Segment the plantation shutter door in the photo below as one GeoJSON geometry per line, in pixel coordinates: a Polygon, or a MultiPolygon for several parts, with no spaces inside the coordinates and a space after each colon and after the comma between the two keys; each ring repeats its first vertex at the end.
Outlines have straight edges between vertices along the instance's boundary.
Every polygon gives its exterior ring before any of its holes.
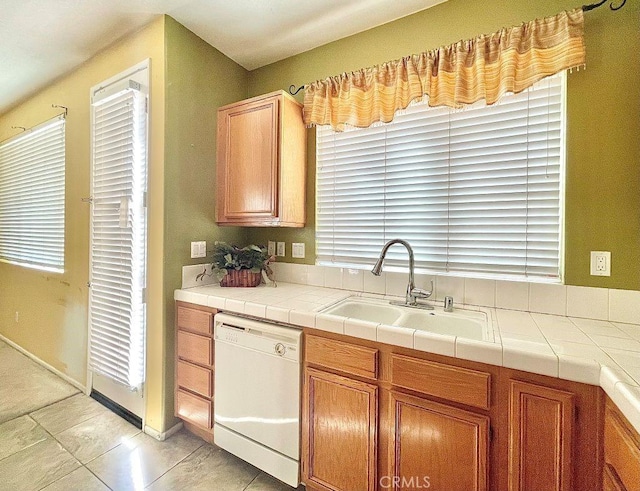
{"type": "Polygon", "coordinates": [[[146,283],[146,212],[145,197],[147,184],[146,157],[146,96],[134,88],[126,89],[93,102],[93,120],[92,149],[93,159],[92,182],[92,208],[90,303],[90,365],[91,369],[133,389],[139,389],[144,380],[144,341],[146,321],[145,291],[146,283]]]}
{"type": "Polygon", "coordinates": [[[0,144],[0,259],[15,264],[55,272],[64,272],[65,186],[65,119],[61,116],[46,122],[0,144]]]}
{"type": "MultiPolygon", "coordinates": [[[[561,270],[561,257],[564,94],[565,78],[564,74],[545,79],[522,93],[505,95],[497,105],[488,106],[480,102],[459,110],[432,108],[425,104],[415,104],[398,114],[391,123],[337,132],[325,127],[317,127],[317,198],[316,235],[318,264],[363,268],[373,266],[386,240],[397,238],[406,239],[414,249],[416,267],[426,271],[457,273],[502,278],[534,278],[557,281],[561,270]]],[[[390,248],[385,265],[406,268],[407,256],[403,248],[390,248]]]]}

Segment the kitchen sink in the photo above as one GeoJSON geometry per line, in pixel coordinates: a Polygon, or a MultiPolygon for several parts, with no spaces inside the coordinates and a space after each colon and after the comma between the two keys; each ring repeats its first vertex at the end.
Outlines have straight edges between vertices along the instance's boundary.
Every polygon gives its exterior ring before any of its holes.
{"type": "Polygon", "coordinates": [[[378,303],[374,300],[372,301],[356,298],[352,299],[348,298],[322,312],[335,315],[367,321],[391,325],[398,320],[403,313],[400,307],[392,306],[387,303],[378,303]]]}
{"type": "Polygon", "coordinates": [[[489,332],[486,312],[455,308],[453,312],[445,312],[441,309],[423,310],[390,304],[385,300],[362,297],[350,297],[323,310],[322,313],[336,315],[371,322],[453,336],[457,336],[471,339],[489,341],[489,332]]]}

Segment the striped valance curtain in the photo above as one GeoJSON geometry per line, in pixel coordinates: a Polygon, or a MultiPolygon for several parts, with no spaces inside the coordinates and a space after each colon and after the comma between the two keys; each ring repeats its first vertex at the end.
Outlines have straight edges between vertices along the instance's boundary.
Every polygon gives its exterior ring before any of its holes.
{"type": "Polygon", "coordinates": [[[571,11],[562,12],[552,17],[534,20],[516,27],[506,28],[490,35],[485,35],[371,67],[319,80],[305,87],[304,106],[304,119],[307,126],[328,125],[339,132],[346,126],[367,127],[376,122],[390,122],[396,111],[407,107],[412,101],[427,98],[428,105],[457,107],[483,100],[489,105],[495,103],[505,92],[519,93],[545,77],[573,67],[585,65],[585,50],[583,36],[583,10],[579,8],[571,11]]]}

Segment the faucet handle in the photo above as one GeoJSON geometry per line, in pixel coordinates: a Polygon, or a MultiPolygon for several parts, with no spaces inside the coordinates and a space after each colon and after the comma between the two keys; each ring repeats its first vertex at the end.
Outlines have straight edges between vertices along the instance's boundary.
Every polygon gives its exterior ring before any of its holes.
{"type": "Polygon", "coordinates": [[[431,295],[433,293],[419,288],[415,288],[411,290],[411,296],[412,296],[416,298],[429,298],[431,295]]]}
{"type": "Polygon", "coordinates": [[[415,298],[421,298],[425,299],[430,297],[433,293],[433,280],[431,280],[430,285],[430,289],[429,291],[419,288],[413,288],[411,291],[411,295],[415,298]]]}

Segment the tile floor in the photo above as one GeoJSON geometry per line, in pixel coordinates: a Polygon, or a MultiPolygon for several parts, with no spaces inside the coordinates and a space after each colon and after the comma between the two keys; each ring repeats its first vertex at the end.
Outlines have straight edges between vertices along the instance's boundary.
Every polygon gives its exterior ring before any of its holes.
{"type": "Polygon", "coordinates": [[[182,430],[163,442],[153,439],[5,343],[0,340],[0,489],[15,491],[45,490],[50,491],[122,491],[147,489],[155,491],[189,490],[227,491],[294,491],[287,486],[232,455],[182,430]]]}

